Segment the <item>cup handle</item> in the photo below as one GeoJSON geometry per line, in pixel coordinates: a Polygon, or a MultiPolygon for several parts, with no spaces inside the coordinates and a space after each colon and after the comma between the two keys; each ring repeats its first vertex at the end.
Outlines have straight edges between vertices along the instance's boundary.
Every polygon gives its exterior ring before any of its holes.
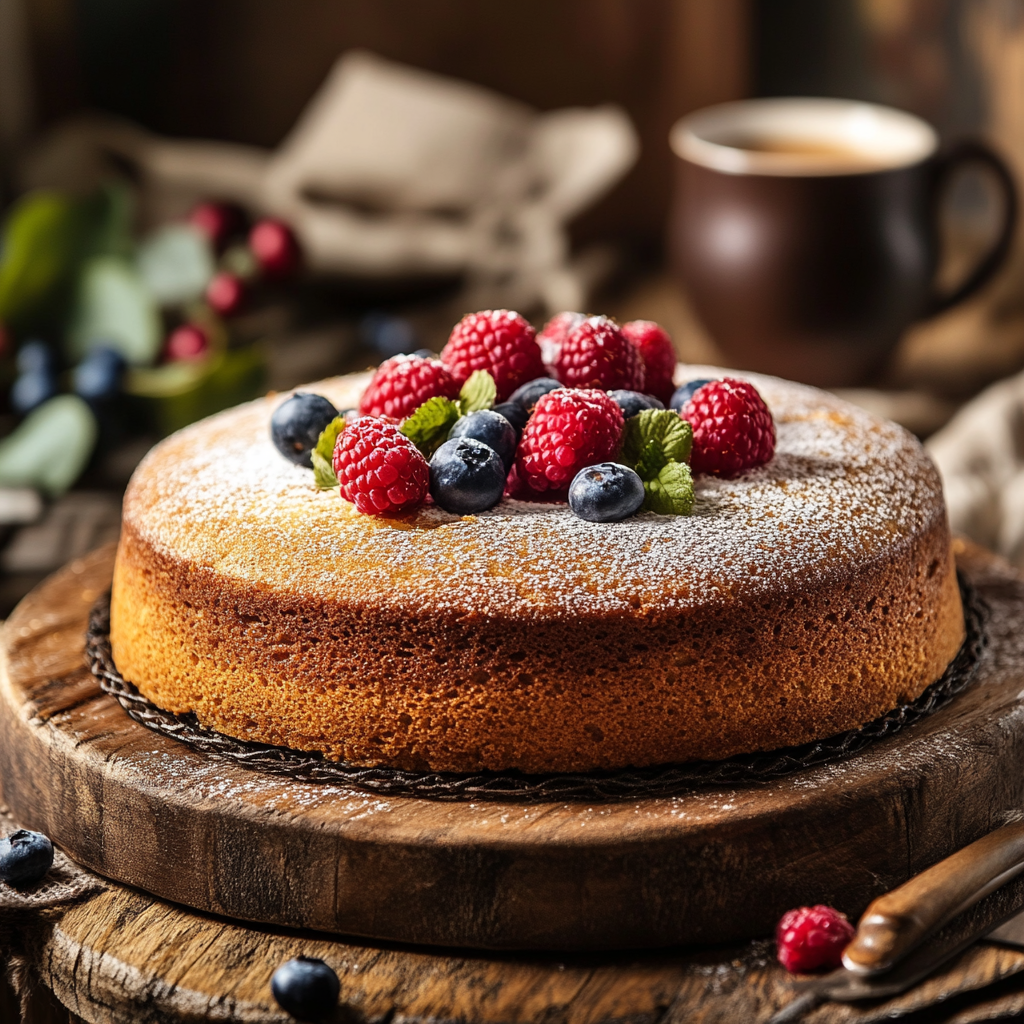
{"type": "Polygon", "coordinates": [[[1003,195],[1003,223],[991,246],[975,267],[960,284],[944,295],[934,290],[926,308],[926,316],[935,315],[961,302],[988,282],[1004,262],[1011,248],[1018,217],[1018,196],[1013,176],[1003,160],[989,147],[977,141],[962,141],[938,159],[932,183],[933,216],[936,220],[945,187],[958,169],[966,164],[982,164],[991,170],[1003,195]]]}

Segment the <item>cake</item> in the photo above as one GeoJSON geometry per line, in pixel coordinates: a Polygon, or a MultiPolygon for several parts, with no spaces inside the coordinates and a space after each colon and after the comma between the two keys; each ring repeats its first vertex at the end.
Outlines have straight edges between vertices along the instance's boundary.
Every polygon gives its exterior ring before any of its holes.
{"type": "MultiPolygon", "coordinates": [[[[442,770],[582,771],[722,758],[809,741],[859,726],[919,694],[942,674],[964,638],[963,618],[939,477],[917,441],[907,432],[817,389],[746,373],[774,414],[778,441],[772,461],[733,480],[698,476],[692,515],[639,514],[621,522],[595,523],[576,518],[566,506],[504,499],[490,511],[459,517],[430,504],[398,517],[363,515],[334,491],[317,491],[311,471],[285,461],[270,443],[267,422],[283,396],[269,396],[190,426],[157,445],[138,468],[126,493],[111,605],[111,651],[121,674],[156,704],[234,737],[312,751],[356,765],[442,770]]],[[[356,404],[370,377],[364,373],[309,385],[340,408],[356,404]]],[[[679,367],[676,380],[722,375],[717,369],[679,367]]]]}

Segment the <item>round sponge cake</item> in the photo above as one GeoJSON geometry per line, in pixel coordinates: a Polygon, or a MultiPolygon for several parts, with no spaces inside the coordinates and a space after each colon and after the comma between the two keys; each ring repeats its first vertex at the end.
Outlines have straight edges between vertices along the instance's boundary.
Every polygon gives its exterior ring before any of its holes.
{"type": "MultiPolygon", "coordinates": [[[[698,477],[693,515],[673,517],[644,513],[617,524],[580,521],[565,507],[504,500],[489,512],[460,518],[430,505],[400,518],[366,516],[277,454],[269,438],[268,419],[282,397],[269,397],[204,420],[163,441],[140,465],[128,489],[112,594],[111,641],[117,668],[153,702],[235,737],[318,751],[354,764],[441,770],[572,771],[712,759],[808,741],[857,726],[918,695],[942,673],[963,640],[963,619],[939,477],[917,441],[907,432],[813,388],[750,374],[777,420],[775,459],[735,481],[698,477]]],[[[354,375],[309,386],[342,407],[354,405],[369,375],[354,375]]],[[[691,376],[721,375],[710,368],[692,368],[691,376]]]]}

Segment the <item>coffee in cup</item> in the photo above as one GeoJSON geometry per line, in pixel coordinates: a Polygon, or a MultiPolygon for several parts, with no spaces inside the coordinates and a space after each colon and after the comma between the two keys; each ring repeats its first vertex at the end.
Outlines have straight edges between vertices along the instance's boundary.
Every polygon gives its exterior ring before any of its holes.
{"type": "Polygon", "coordinates": [[[726,104],[689,115],[674,126],[670,139],[679,164],[669,243],[674,266],[697,314],[728,359],[739,367],[769,372],[823,386],[861,384],[878,367],[910,324],[961,301],[982,286],[1005,260],[1013,235],[1017,204],[1013,179],[1000,158],[980,143],[962,143],[940,156],[937,134],[924,121],[901,111],[852,101],[817,99],[775,99],[726,104]],[[938,294],[934,284],[939,258],[938,215],[945,184],[965,163],[982,163],[992,172],[1004,196],[1001,230],[975,268],[953,292],[938,294]]]}

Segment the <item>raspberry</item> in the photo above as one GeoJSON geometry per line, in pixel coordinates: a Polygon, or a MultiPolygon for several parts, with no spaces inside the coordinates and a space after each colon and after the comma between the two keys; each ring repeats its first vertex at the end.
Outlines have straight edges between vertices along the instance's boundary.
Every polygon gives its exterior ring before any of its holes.
{"type": "Polygon", "coordinates": [[[454,399],[459,395],[460,384],[446,367],[436,360],[400,355],[392,358],[381,364],[360,400],[359,410],[363,415],[372,416],[388,415],[400,419],[407,417],[431,397],[440,396],[454,399]]]}
{"type": "Polygon", "coordinates": [[[587,318],[585,314],[569,311],[563,311],[550,318],[541,331],[537,339],[545,366],[552,367],[556,360],[562,344],[570,332],[587,318]]]}
{"type": "Polygon", "coordinates": [[[548,497],[566,498],[569,485],[578,471],[585,467],[613,458],[619,446],[624,420],[618,405],[605,392],[594,389],[559,389],[542,396],[525,428],[517,453],[517,477],[519,484],[548,497]]]}
{"type": "Polygon", "coordinates": [[[776,929],[777,955],[781,964],[791,973],[803,973],[823,968],[834,969],[840,966],[843,951],[853,938],[855,930],[844,914],[824,904],[811,907],[802,907],[788,911],[780,920],[776,929]]]}
{"type": "Polygon", "coordinates": [[[693,444],[691,466],[694,472],[715,475],[727,479],[735,477],[750,469],[770,461],[774,453],[776,436],[773,418],[759,393],[750,383],[732,378],[724,378],[706,384],[698,389],[680,411],[681,417],[689,422],[693,429],[693,444]]]}
{"type": "Polygon", "coordinates": [[[396,425],[377,418],[364,417],[346,426],[338,438],[333,455],[333,466],[339,481],[341,496],[356,505],[358,512],[376,514],[409,510],[423,501],[429,488],[429,468],[425,459],[412,442],[401,433],[396,425]]]}
{"type": "Polygon", "coordinates": [[[504,402],[520,385],[546,374],[533,327],[517,313],[507,310],[485,310],[466,315],[453,329],[447,343],[441,353],[440,358],[461,385],[473,371],[480,369],[488,371],[495,380],[498,402],[504,402]]]}
{"type": "Polygon", "coordinates": [[[645,388],[643,361],[639,352],[627,339],[618,326],[607,317],[595,316],[583,321],[570,331],[561,345],[552,368],[558,380],[568,388],[598,388],[604,390],[622,389],[643,392],[645,388]]]}
{"type": "Polygon", "coordinates": [[[667,405],[670,400],[674,389],[673,380],[676,358],[672,342],[667,332],[654,321],[636,320],[624,324],[621,331],[640,353],[645,369],[645,391],[667,405]]]}

